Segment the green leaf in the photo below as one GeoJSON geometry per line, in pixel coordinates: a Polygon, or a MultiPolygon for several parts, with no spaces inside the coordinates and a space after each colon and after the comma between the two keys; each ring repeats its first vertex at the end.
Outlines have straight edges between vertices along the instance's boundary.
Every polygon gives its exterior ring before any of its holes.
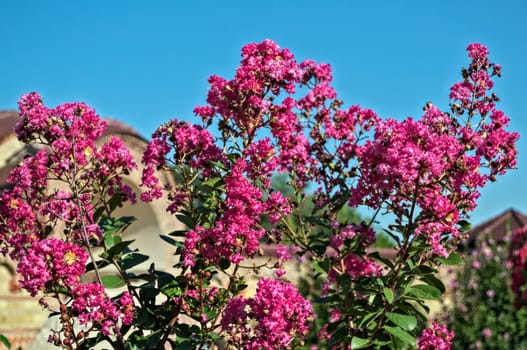
{"type": "Polygon", "coordinates": [[[193,223],[192,219],[185,215],[180,214],[176,214],[176,218],[187,227],[192,230],[195,226],[194,221],[193,223]]]}
{"type": "Polygon", "coordinates": [[[136,218],[131,216],[126,216],[117,218],[106,216],[100,219],[99,224],[105,235],[110,234],[114,234],[127,228],[132,222],[136,220],[136,218]]]}
{"type": "Polygon", "coordinates": [[[415,337],[411,335],[411,334],[397,327],[384,326],[382,327],[392,335],[407,344],[412,344],[410,345],[415,346],[415,337]]]}
{"type": "Polygon", "coordinates": [[[223,270],[228,270],[231,265],[231,263],[229,259],[225,258],[221,258],[219,262],[219,267],[223,270]]]}
{"type": "Polygon", "coordinates": [[[178,237],[185,237],[188,231],[188,230],[184,229],[186,230],[177,230],[173,231],[168,234],[169,236],[178,237]]]}
{"type": "Polygon", "coordinates": [[[102,283],[104,287],[109,288],[119,288],[125,285],[126,284],[124,280],[120,277],[115,275],[105,275],[103,276],[102,277],[102,283]]]}
{"type": "Polygon", "coordinates": [[[428,275],[421,278],[422,281],[439,289],[441,293],[445,293],[446,289],[446,288],[442,281],[437,278],[436,277],[431,275],[428,275]]]}
{"type": "Polygon", "coordinates": [[[217,188],[222,188],[222,187],[224,184],[223,179],[220,177],[214,177],[216,178],[211,178],[203,182],[203,185],[214,189],[217,188]]]}
{"type": "Polygon", "coordinates": [[[116,193],[116,194],[112,196],[112,197],[108,202],[110,212],[113,212],[123,201],[124,195],[121,193],[116,193]]]}
{"type": "MultiPolygon", "coordinates": [[[[371,321],[373,319],[379,315],[379,312],[374,312],[367,314],[364,316],[363,316],[361,321],[360,322],[359,327],[363,327],[365,325],[369,324],[371,321]]],[[[376,323],[375,321],[374,323],[376,323]]]]}
{"type": "Polygon", "coordinates": [[[442,294],[440,290],[433,286],[424,284],[417,284],[419,285],[414,285],[409,287],[408,290],[409,293],[420,299],[431,300],[438,300],[441,298],[441,294],[442,294]]]}
{"type": "Polygon", "coordinates": [[[410,331],[414,329],[417,325],[417,320],[415,316],[388,312],[385,316],[397,326],[405,330],[410,331]]]}
{"type": "Polygon", "coordinates": [[[442,258],[442,257],[438,259],[440,262],[446,265],[452,266],[462,264],[463,262],[463,260],[460,255],[454,252],[453,252],[446,258],[442,258]]]}
{"type": "Polygon", "coordinates": [[[134,252],[134,253],[127,254],[122,260],[121,265],[122,270],[126,270],[138,265],[148,260],[149,256],[134,252]]]}
{"type": "Polygon", "coordinates": [[[458,222],[459,228],[460,226],[460,231],[465,232],[469,231],[471,228],[471,223],[466,220],[461,220],[458,222]]]}
{"type": "Polygon", "coordinates": [[[369,339],[361,338],[354,336],[352,339],[351,344],[351,348],[355,350],[356,349],[361,349],[366,347],[370,345],[371,343],[371,341],[369,339]]]}
{"type": "Polygon", "coordinates": [[[7,349],[11,349],[11,345],[8,339],[2,334],[0,334],[0,341],[7,349]]]}
{"type": "Polygon", "coordinates": [[[110,248],[108,249],[107,254],[110,259],[115,256],[121,254],[125,249],[126,248],[136,240],[129,240],[127,241],[123,241],[118,243],[114,245],[110,248]]]}
{"type": "Polygon", "coordinates": [[[169,236],[163,235],[158,236],[164,241],[174,246],[178,244],[177,243],[178,241],[169,236]]]}
{"type": "Polygon", "coordinates": [[[386,287],[384,287],[383,290],[385,296],[388,303],[392,304],[393,302],[394,297],[393,292],[392,290],[386,287]]]}
{"type": "Polygon", "coordinates": [[[328,273],[329,269],[329,260],[325,259],[326,260],[318,261],[313,261],[313,267],[315,271],[324,275],[328,273]]]}
{"type": "MultiPolygon", "coordinates": [[[[99,260],[95,262],[98,269],[101,269],[109,265],[110,263],[109,261],[105,260],[99,260]]],[[[91,262],[86,265],[86,270],[87,272],[95,270],[95,264],[92,262],[91,262]]]]}
{"type": "Polygon", "coordinates": [[[163,294],[170,298],[177,296],[181,296],[183,294],[183,290],[180,284],[175,280],[165,285],[160,289],[163,294]]]}

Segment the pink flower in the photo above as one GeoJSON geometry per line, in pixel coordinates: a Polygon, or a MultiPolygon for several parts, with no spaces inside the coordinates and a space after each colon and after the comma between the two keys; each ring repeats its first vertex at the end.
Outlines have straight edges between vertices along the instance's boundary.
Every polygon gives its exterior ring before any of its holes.
{"type": "Polygon", "coordinates": [[[301,296],[295,287],[284,281],[262,278],[258,283],[256,295],[252,298],[246,299],[242,297],[231,299],[228,303],[222,315],[221,325],[224,330],[233,334],[242,333],[244,341],[243,348],[252,350],[267,349],[272,350],[286,348],[290,348],[293,337],[303,338],[307,333],[313,310],[311,304],[301,296]]]}
{"type": "Polygon", "coordinates": [[[484,338],[489,338],[492,334],[492,333],[491,329],[487,328],[485,328],[482,330],[482,334],[484,338]]]}
{"type": "Polygon", "coordinates": [[[63,287],[72,288],[79,284],[81,275],[85,273],[85,265],[88,258],[86,251],[77,245],[60,240],[56,238],[49,238],[41,241],[33,242],[21,259],[17,267],[17,271],[21,274],[22,278],[20,282],[20,286],[25,289],[33,296],[40,292],[44,291],[46,283],[52,281],[63,287]]]}
{"type": "Polygon", "coordinates": [[[133,318],[133,303],[129,295],[123,294],[120,300],[121,305],[112,301],[105,291],[104,287],[97,283],[91,283],[89,284],[79,284],[73,291],[73,297],[72,308],[82,325],[92,326],[101,331],[102,334],[108,336],[112,334],[120,336],[120,329],[119,322],[122,316],[124,324],[129,324],[133,318]]]}
{"type": "Polygon", "coordinates": [[[278,259],[283,261],[287,261],[291,259],[291,255],[290,254],[287,250],[287,247],[283,245],[278,245],[275,251],[275,253],[278,259]]]}
{"type": "Polygon", "coordinates": [[[470,83],[466,82],[460,82],[453,85],[450,90],[450,96],[449,96],[451,99],[463,101],[467,101],[472,97],[473,87],[470,83]]]}
{"type": "Polygon", "coordinates": [[[424,330],[421,336],[417,340],[419,350],[451,350],[451,342],[454,336],[454,332],[449,332],[445,325],[440,326],[435,322],[433,322],[432,327],[424,330]]]}
{"type": "Polygon", "coordinates": [[[487,47],[481,44],[477,43],[472,43],[468,45],[467,50],[471,59],[475,60],[479,59],[484,58],[489,55],[489,51],[487,47]]]}

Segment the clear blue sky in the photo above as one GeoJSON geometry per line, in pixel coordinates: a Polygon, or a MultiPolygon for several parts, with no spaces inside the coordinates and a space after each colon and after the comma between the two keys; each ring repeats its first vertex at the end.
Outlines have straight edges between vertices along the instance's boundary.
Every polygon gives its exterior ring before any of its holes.
{"type": "Polygon", "coordinates": [[[47,104],[53,106],[63,102],[83,101],[93,106],[102,116],[115,118],[129,124],[146,137],[161,123],[172,117],[191,120],[194,106],[205,104],[208,75],[215,74],[230,78],[239,61],[240,48],[245,44],[269,38],[290,49],[299,60],[308,58],[328,63],[333,67],[337,92],[347,105],[359,103],[376,111],[382,117],[420,117],[425,102],[432,101],[444,110],[448,109],[449,86],[460,79],[460,68],[468,63],[465,50],[467,44],[477,41],[489,46],[492,60],[503,65],[503,75],[494,89],[502,99],[501,108],[512,118],[512,129],[524,135],[519,144],[520,157],[517,170],[485,189],[472,219],[475,224],[512,206],[527,214],[527,186],[524,181],[527,168],[526,142],[527,136],[527,0],[512,0],[504,2],[483,0],[345,1],[175,1],[0,1],[0,109],[15,109],[19,96],[30,91],[39,91],[47,104]]]}

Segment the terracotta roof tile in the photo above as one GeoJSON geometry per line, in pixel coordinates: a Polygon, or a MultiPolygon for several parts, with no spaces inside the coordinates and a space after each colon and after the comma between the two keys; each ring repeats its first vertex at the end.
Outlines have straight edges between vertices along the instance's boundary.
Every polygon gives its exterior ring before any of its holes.
{"type": "Polygon", "coordinates": [[[504,212],[474,227],[468,232],[469,238],[469,246],[482,238],[482,236],[490,235],[495,241],[502,242],[508,239],[511,234],[517,229],[527,225],[527,216],[513,209],[509,209],[504,212]]]}

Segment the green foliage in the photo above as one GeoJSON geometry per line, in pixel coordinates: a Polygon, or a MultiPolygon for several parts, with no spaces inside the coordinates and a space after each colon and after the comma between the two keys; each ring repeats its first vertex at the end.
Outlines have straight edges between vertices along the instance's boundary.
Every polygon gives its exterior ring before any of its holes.
{"type": "Polygon", "coordinates": [[[455,336],[452,349],[527,349],[527,308],[516,309],[514,305],[514,295],[510,287],[511,283],[510,266],[508,262],[508,243],[497,243],[490,240],[485,241],[466,258],[466,264],[456,274],[454,294],[454,308],[448,312],[449,329],[455,332],[455,336]]]}
{"type": "Polygon", "coordinates": [[[11,345],[8,339],[2,334],[0,334],[0,341],[7,349],[11,349],[11,345]]]}
{"type": "Polygon", "coordinates": [[[396,243],[390,236],[382,232],[378,232],[377,234],[376,232],[376,242],[371,246],[378,249],[387,248],[391,248],[395,247],[396,243]]]}

